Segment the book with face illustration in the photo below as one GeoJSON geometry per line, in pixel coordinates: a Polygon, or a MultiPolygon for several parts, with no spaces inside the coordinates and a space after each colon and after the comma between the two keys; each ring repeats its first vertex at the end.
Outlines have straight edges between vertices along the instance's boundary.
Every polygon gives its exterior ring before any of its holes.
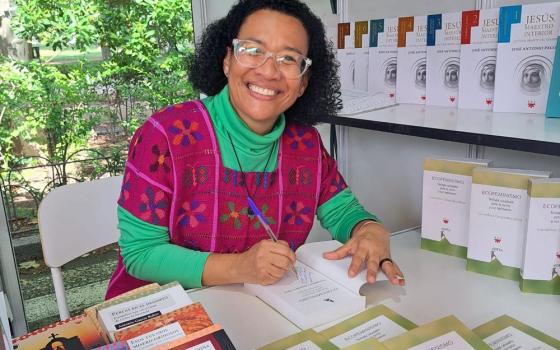
{"type": "Polygon", "coordinates": [[[370,93],[376,93],[383,92],[394,103],[396,100],[397,60],[397,44],[398,22],[398,18],[389,18],[385,19],[369,20],[369,36],[368,91],[370,93]]]}
{"type": "Polygon", "coordinates": [[[416,16],[414,17],[400,17],[398,20],[397,65],[398,74],[397,75],[396,99],[397,103],[425,104],[426,100],[426,84],[427,76],[426,72],[427,36],[427,16],[416,16]]]}
{"type": "Polygon", "coordinates": [[[498,22],[499,8],[493,8],[491,9],[464,11],[462,15],[461,50],[460,55],[461,78],[459,81],[459,98],[458,107],[466,109],[493,110],[493,108],[496,67],[496,60],[498,41],[498,22]]]}
{"type": "Polygon", "coordinates": [[[560,22],[560,2],[509,6],[500,7],[495,91],[494,104],[494,112],[500,112],[544,113],[547,105],[548,94],[551,81],[553,63],[560,22]]]}
{"type": "MultiPolygon", "coordinates": [[[[356,313],[365,309],[365,296],[360,295],[360,288],[367,283],[366,276],[367,272],[363,270],[356,276],[350,279],[348,272],[352,257],[346,257],[340,260],[326,260],[323,256],[324,252],[332,251],[342,246],[340,242],[333,240],[303,244],[296,252],[297,260],[295,266],[297,276],[290,270],[282,279],[274,284],[266,286],[246,283],[245,288],[247,292],[256,296],[275,309],[292,322],[302,329],[312,328],[356,313]]],[[[378,281],[388,280],[380,271],[377,276],[378,281]]]]}

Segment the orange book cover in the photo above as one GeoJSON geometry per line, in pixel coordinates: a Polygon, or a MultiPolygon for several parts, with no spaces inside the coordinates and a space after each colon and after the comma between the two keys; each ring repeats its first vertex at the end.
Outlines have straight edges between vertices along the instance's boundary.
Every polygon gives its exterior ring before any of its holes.
{"type": "Polygon", "coordinates": [[[84,314],[54,323],[12,340],[15,349],[20,350],[53,350],[57,349],[76,350],[88,350],[107,344],[91,320],[84,314]]]}
{"type": "Polygon", "coordinates": [[[145,321],[137,325],[115,332],[114,335],[115,340],[124,341],[137,337],[162,327],[178,322],[185,334],[187,335],[203,329],[212,325],[213,323],[203,307],[200,303],[195,303],[145,321]]]}

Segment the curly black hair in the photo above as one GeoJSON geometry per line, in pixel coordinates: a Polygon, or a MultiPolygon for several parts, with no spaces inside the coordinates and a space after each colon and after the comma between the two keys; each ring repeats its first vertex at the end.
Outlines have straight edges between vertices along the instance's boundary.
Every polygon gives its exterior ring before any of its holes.
{"type": "Polygon", "coordinates": [[[302,23],[307,33],[309,45],[308,56],[312,61],[309,83],[304,93],[285,113],[287,122],[293,121],[307,125],[313,125],[317,123],[319,117],[329,117],[336,116],[342,105],[340,99],[340,82],[337,74],[338,66],[332,43],[326,37],[323,24],[319,18],[311,12],[308,6],[297,0],[241,0],[230,9],[226,16],[210,24],[203,34],[200,41],[197,45],[195,55],[189,66],[189,78],[194,87],[207,95],[212,96],[220,92],[227,83],[227,79],[223,71],[223,60],[227,53],[227,48],[232,46],[232,40],[236,38],[242,25],[247,17],[258,10],[267,9],[277,11],[296,18],[302,23]]]}

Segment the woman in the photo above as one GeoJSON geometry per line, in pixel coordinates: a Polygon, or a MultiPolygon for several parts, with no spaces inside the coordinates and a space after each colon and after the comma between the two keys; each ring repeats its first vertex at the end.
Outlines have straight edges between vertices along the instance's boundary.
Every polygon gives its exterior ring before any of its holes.
{"type": "Polygon", "coordinates": [[[373,215],[363,209],[338,173],[334,160],[327,154],[313,125],[318,115],[336,115],[339,87],[334,56],[327,42],[321,21],[303,4],[295,0],[240,0],[224,18],[210,25],[203,36],[190,72],[191,83],[210,97],[200,101],[188,102],[168,107],[154,114],[135,134],[131,142],[118,209],[121,255],[107,293],[109,298],[152,281],[163,283],[177,280],[186,288],[244,282],[271,284],[282,278],[295,262],[295,249],[304,243],[311,229],[315,213],[334,238],[346,244],[336,251],[325,253],[327,260],[353,255],[349,276],[354,277],[365,264],[369,281],[373,283],[380,267],[393,284],[403,285],[402,273],[390,257],[388,233],[373,215]],[[271,241],[249,202],[254,203],[278,238],[278,242],[271,241]]]}

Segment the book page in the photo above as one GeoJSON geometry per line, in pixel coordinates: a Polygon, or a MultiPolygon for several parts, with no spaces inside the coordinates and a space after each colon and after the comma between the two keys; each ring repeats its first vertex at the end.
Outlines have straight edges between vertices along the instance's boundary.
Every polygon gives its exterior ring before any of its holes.
{"type": "MultiPolygon", "coordinates": [[[[323,257],[323,253],[332,251],[342,246],[342,243],[335,240],[315,242],[305,244],[296,250],[296,255],[298,260],[323,274],[354,293],[359,295],[359,291],[362,286],[367,283],[367,272],[364,268],[359,274],[352,278],[348,277],[348,270],[351,263],[352,257],[348,256],[340,260],[328,260],[323,257]]],[[[379,271],[377,275],[377,281],[383,281],[388,279],[383,272],[379,271]]]]}

